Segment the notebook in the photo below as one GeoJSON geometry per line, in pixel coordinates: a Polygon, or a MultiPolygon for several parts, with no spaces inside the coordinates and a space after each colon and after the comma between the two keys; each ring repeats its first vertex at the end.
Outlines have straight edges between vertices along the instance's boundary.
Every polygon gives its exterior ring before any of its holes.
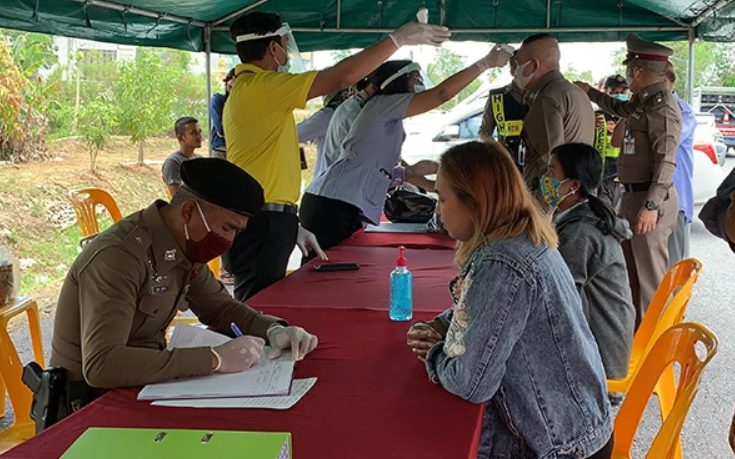
{"type": "Polygon", "coordinates": [[[142,459],[195,459],[206,458],[229,459],[239,458],[258,459],[291,459],[291,434],[282,432],[215,431],[199,430],[166,429],[99,428],[93,427],[86,430],[69,448],[60,459],[127,459],[131,458],[142,459]]]}

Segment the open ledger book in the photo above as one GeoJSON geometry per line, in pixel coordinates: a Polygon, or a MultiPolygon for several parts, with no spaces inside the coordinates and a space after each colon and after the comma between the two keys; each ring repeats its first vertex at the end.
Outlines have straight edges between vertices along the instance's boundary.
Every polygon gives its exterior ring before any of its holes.
{"type": "MultiPolygon", "coordinates": [[[[270,348],[266,347],[259,362],[249,369],[239,373],[215,374],[205,376],[174,380],[146,385],[137,396],[138,400],[164,400],[203,399],[237,397],[275,396],[289,395],[294,368],[294,362],[289,352],[284,352],[279,358],[272,360],[266,357],[270,348]]],[[[169,348],[211,347],[220,345],[230,340],[227,336],[202,328],[186,325],[175,326],[172,338],[169,343],[169,348]]]]}

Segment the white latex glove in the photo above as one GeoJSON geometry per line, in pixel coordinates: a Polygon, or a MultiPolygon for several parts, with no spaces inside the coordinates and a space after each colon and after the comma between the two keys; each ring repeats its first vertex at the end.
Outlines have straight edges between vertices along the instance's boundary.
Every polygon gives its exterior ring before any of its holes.
{"type": "Polygon", "coordinates": [[[407,169],[407,174],[412,177],[429,175],[436,174],[438,170],[439,164],[438,162],[429,160],[422,160],[410,165],[407,169]]]}
{"type": "Polygon", "coordinates": [[[319,245],[315,235],[300,225],[299,224],[296,243],[305,258],[309,255],[310,250],[314,251],[318,257],[327,262],[328,258],[319,245]]]}
{"type": "Polygon", "coordinates": [[[509,61],[512,56],[511,48],[498,44],[497,43],[487,55],[475,63],[480,69],[482,72],[490,68],[501,67],[505,66],[509,61]]]}
{"type": "Polygon", "coordinates": [[[271,347],[271,351],[268,357],[272,359],[278,358],[281,354],[282,350],[291,348],[292,356],[295,361],[302,360],[304,356],[316,348],[318,344],[318,340],[316,336],[306,332],[303,328],[295,326],[284,327],[286,326],[276,324],[271,326],[267,332],[268,339],[271,347]]]}
{"type": "Polygon", "coordinates": [[[389,36],[397,47],[413,45],[428,45],[439,46],[450,38],[451,33],[447,27],[429,24],[423,24],[412,22],[404,25],[392,32],[389,36]]]}
{"type": "Polygon", "coordinates": [[[226,373],[240,372],[246,370],[255,364],[261,357],[265,343],[263,338],[251,336],[242,336],[233,339],[219,346],[212,348],[212,351],[218,359],[218,365],[215,372],[226,373]]]}

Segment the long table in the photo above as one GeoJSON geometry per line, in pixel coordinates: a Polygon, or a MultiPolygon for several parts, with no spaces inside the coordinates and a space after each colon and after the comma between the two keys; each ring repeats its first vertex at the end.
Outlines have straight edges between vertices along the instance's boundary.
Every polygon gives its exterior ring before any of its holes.
{"type": "MultiPolygon", "coordinates": [[[[388,276],[396,255],[395,248],[340,246],[328,251],[331,261],[357,261],[363,268],[353,272],[319,273],[306,266],[248,301],[268,313],[282,317],[315,333],[320,339],[318,348],[296,366],[295,378],[318,377],[316,385],[296,406],[286,411],[230,409],[205,409],[158,407],[135,400],[139,388],[118,389],[109,392],[77,413],[2,455],[1,459],[57,458],[89,427],[179,428],[186,429],[276,431],[292,433],[294,457],[301,459],[360,459],[387,458],[418,459],[475,458],[485,406],[468,403],[452,395],[428,380],[424,366],[406,347],[407,322],[391,322],[387,316],[388,276]]],[[[428,320],[450,303],[446,283],[456,272],[451,263],[451,250],[408,250],[408,259],[414,274],[415,319],[428,320]]]]}
{"type": "MultiPolygon", "coordinates": [[[[313,270],[313,265],[322,262],[316,259],[312,260],[306,265],[271,287],[262,291],[248,300],[249,304],[259,309],[270,306],[285,306],[320,308],[357,308],[387,310],[389,302],[389,274],[394,268],[398,252],[397,248],[389,247],[372,247],[340,245],[328,251],[330,262],[355,262],[360,264],[360,269],[355,271],[318,272],[313,270]]],[[[440,312],[450,306],[451,300],[447,284],[456,274],[457,270],[453,263],[454,252],[449,250],[407,249],[406,256],[413,275],[413,296],[414,310],[440,312]]]]}
{"type": "Polygon", "coordinates": [[[372,247],[396,247],[402,245],[408,248],[430,249],[446,249],[453,250],[456,245],[455,241],[445,235],[434,233],[412,233],[366,232],[363,230],[359,230],[350,237],[343,241],[341,245],[372,247]]]}

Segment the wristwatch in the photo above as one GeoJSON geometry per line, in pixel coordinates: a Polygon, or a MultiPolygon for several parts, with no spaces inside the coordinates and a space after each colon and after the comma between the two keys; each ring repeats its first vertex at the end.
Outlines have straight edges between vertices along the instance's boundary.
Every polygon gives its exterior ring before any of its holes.
{"type": "Polygon", "coordinates": [[[645,204],[645,208],[650,211],[658,210],[660,206],[653,201],[651,200],[646,200],[645,204]]]}

